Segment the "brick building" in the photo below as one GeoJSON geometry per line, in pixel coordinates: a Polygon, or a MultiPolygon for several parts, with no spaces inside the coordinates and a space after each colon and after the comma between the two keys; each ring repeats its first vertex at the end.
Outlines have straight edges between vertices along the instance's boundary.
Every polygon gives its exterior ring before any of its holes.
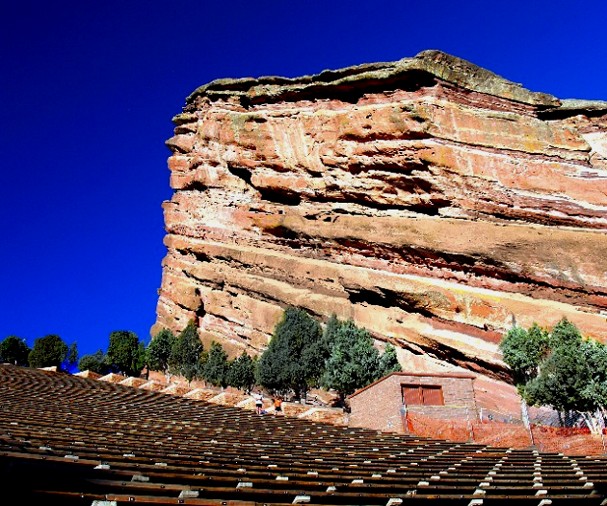
{"type": "Polygon", "coordinates": [[[349,397],[351,409],[349,425],[353,427],[360,427],[378,430],[404,433],[408,432],[407,416],[418,415],[437,420],[462,420],[475,421],[478,417],[473,382],[475,375],[466,373],[417,373],[395,372],[357,391],[349,397]]]}

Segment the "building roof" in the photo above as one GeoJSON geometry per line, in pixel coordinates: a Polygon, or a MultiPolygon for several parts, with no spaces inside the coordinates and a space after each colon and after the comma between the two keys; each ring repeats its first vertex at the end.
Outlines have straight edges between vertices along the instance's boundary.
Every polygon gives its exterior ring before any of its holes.
{"type": "Polygon", "coordinates": [[[458,378],[475,380],[476,376],[472,373],[460,372],[437,372],[419,373],[398,371],[389,374],[366,386],[359,389],[350,395],[349,398],[355,397],[362,392],[369,389],[382,382],[394,376],[417,377],[429,377],[452,378],[458,378]]]}
{"type": "Polygon", "coordinates": [[[55,372],[5,365],[0,367],[0,500],[5,504],[37,502],[45,505],[202,504],[209,505],[300,504],[349,505],[368,504],[392,506],[430,501],[466,505],[525,503],[532,504],[604,504],[607,492],[607,457],[577,457],[504,448],[350,428],[277,415],[258,415],[248,410],[55,372]]]}

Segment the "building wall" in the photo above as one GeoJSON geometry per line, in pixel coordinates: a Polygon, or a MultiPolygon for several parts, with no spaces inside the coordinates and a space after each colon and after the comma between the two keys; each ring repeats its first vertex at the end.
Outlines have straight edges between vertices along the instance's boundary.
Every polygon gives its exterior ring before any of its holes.
{"type": "Polygon", "coordinates": [[[473,385],[474,376],[466,374],[453,374],[449,375],[427,374],[394,373],[357,392],[350,397],[351,411],[349,421],[349,426],[404,433],[408,432],[404,414],[422,414],[429,418],[449,420],[456,419],[474,421],[478,418],[473,385]],[[437,385],[442,387],[444,405],[438,406],[418,405],[404,406],[402,398],[402,385],[437,385]]]}

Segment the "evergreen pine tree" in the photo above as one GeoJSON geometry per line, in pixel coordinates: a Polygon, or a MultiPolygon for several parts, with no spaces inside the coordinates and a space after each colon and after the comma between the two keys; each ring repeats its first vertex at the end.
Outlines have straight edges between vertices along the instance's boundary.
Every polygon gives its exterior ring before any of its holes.
{"type": "Polygon", "coordinates": [[[190,382],[196,378],[201,378],[204,359],[204,348],[198,334],[195,322],[191,321],[179,335],[173,345],[169,359],[169,370],[171,373],[184,376],[190,382]]]}
{"type": "Polygon", "coordinates": [[[345,397],[351,394],[357,389],[372,383],[382,375],[378,350],[373,345],[373,341],[367,330],[356,326],[352,320],[341,323],[335,337],[331,354],[325,365],[325,370],[321,382],[325,388],[336,390],[340,395],[341,401],[345,402],[345,397]]]}
{"type": "Polygon", "coordinates": [[[228,374],[228,384],[246,392],[250,392],[255,383],[256,369],[256,360],[252,359],[244,350],[240,356],[230,363],[228,374]]]}
{"type": "Polygon", "coordinates": [[[383,354],[381,354],[379,368],[380,366],[380,377],[385,376],[393,372],[399,372],[403,370],[399,362],[397,357],[396,350],[392,344],[387,343],[383,354]]]}
{"type": "Polygon", "coordinates": [[[308,389],[318,382],[323,367],[322,336],[322,330],[319,323],[308,314],[304,309],[289,307],[285,311],[281,320],[277,325],[268,347],[259,360],[258,369],[258,380],[261,385],[271,390],[280,391],[293,391],[297,397],[305,396],[308,389]]]}
{"type": "Polygon", "coordinates": [[[167,375],[169,368],[169,361],[174,343],[177,339],[173,332],[167,329],[162,329],[152,339],[147,348],[147,354],[148,364],[151,370],[156,371],[160,371],[167,375]]]}
{"type": "Polygon", "coordinates": [[[228,378],[229,364],[227,354],[220,343],[213,341],[202,369],[202,376],[207,382],[215,386],[227,387],[228,383],[228,378]]]}

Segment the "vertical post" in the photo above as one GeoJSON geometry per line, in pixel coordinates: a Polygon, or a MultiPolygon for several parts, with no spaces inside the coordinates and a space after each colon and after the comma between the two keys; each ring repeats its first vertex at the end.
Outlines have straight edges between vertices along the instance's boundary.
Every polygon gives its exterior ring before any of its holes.
{"type": "Polygon", "coordinates": [[[535,442],[529,418],[527,405],[524,399],[521,402],[521,408],[522,420],[524,425],[527,429],[529,433],[531,445],[535,447],[535,442]]]}
{"type": "Polygon", "coordinates": [[[405,404],[403,403],[400,409],[401,420],[403,428],[403,433],[408,434],[410,433],[407,420],[407,409],[405,404]]]}
{"type": "Polygon", "coordinates": [[[474,443],[474,430],[472,421],[470,419],[470,411],[468,407],[466,410],[466,415],[469,433],[470,441],[474,443]]]}

